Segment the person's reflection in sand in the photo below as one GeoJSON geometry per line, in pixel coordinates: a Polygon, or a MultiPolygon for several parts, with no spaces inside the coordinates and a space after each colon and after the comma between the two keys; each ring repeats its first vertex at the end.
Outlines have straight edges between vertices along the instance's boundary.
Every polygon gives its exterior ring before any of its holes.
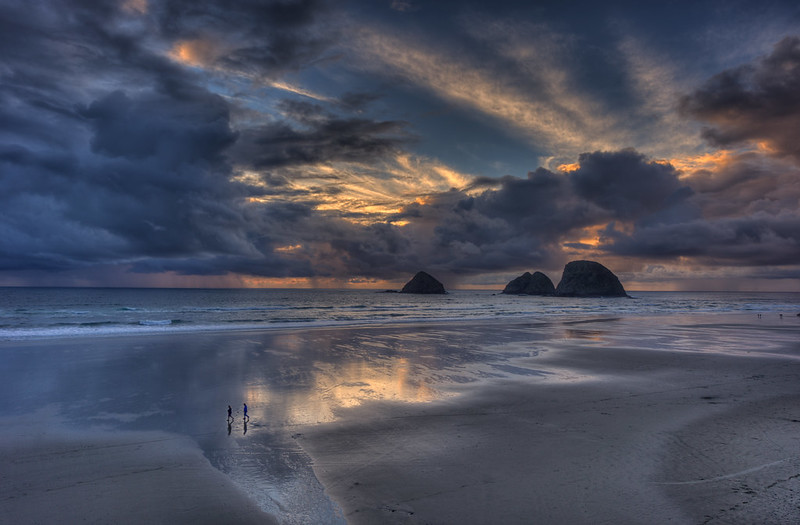
{"type": "Polygon", "coordinates": [[[247,431],[247,422],[246,418],[243,422],[243,435],[246,435],[247,431]]]}
{"type": "Polygon", "coordinates": [[[227,432],[230,437],[232,430],[232,421],[230,418],[227,422],[227,432]]]}

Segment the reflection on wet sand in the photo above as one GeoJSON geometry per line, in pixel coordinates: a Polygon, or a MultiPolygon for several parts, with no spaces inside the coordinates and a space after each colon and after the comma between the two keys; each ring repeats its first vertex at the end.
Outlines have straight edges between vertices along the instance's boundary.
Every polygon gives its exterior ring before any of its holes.
{"type": "Polygon", "coordinates": [[[335,421],[338,410],[358,406],[368,401],[389,401],[413,403],[429,402],[450,395],[435,389],[411,372],[414,366],[407,357],[384,357],[377,360],[348,360],[344,362],[315,361],[310,365],[308,373],[310,377],[306,382],[279,394],[274,391],[275,387],[267,381],[250,384],[243,395],[256,419],[277,423],[276,418],[280,413],[280,426],[292,426],[335,421]]]}
{"type": "Polygon", "coordinates": [[[407,357],[387,358],[384,363],[354,362],[338,366],[327,363],[315,363],[314,379],[315,383],[314,391],[318,406],[326,406],[325,412],[333,412],[339,407],[344,408],[357,406],[368,400],[385,400],[415,403],[430,401],[443,396],[439,392],[409,374],[411,365],[407,357]]]}
{"type": "Polygon", "coordinates": [[[102,425],[106,430],[143,431],[154,430],[192,436],[212,465],[224,472],[264,510],[277,515],[282,523],[337,523],[336,509],[317,480],[309,458],[293,438],[307,425],[342,421],[358,407],[381,402],[422,404],[469,392],[477,382],[507,379],[534,381],[581,381],[574,371],[556,369],[543,358],[556,353],[564,332],[539,322],[535,325],[455,326],[440,325],[196,334],[34,343],[6,352],[9,360],[0,382],[5,392],[28,392],[24,406],[43,406],[58,399],[62,418],[77,425],[102,425]],[[250,420],[245,424],[242,403],[247,403],[250,420]],[[233,407],[231,418],[226,420],[227,406],[233,407]]]}
{"type": "Polygon", "coordinates": [[[605,332],[598,330],[564,329],[564,337],[567,339],[578,339],[584,341],[589,341],[600,342],[604,341],[605,332]]]}

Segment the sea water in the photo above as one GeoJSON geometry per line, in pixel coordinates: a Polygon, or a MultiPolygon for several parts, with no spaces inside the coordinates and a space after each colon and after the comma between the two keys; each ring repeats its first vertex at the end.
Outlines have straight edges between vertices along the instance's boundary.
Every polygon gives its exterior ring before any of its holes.
{"type": "Polygon", "coordinates": [[[718,292],[630,292],[631,298],[566,298],[504,295],[495,291],[473,290],[454,290],[445,295],[413,295],[363,290],[245,289],[19,288],[0,288],[0,341],[44,337],[139,334],[275,328],[293,328],[466,320],[483,321],[501,318],[550,320],[573,317],[652,315],[684,313],[739,313],[796,315],[800,310],[800,293],[718,292]]]}

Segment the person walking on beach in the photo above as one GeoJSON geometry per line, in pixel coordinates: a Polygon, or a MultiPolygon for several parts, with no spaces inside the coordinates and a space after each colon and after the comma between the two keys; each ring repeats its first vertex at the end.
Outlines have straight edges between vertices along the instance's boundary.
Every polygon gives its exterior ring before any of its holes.
{"type": "Polygon", "coordinates": [[[249,417],[247,411],[248,411],[246,403],[243,404],[244,420],[249,419],[249,417]]]}
{"type": "Polygon", "coordinates": [[[232,409],[230,405],[228,405],[227,414],[227,416],[228,420],[232,420],[232,409]]]}

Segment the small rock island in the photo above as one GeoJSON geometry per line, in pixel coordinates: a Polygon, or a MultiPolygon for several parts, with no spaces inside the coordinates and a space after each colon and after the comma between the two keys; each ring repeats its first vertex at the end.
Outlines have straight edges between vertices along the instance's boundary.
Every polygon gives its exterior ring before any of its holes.
{"type": "Polygon", "coordinates": [[[561,280],[556,288],[555,295],[563,297],[628,297],[617,276],[601,264],[593,261],[580,260],[569,262],[564,269],[561,280]]]}
{"type": "Polygon", "coordinates": [[[537,271],[534,273],[527,272],[509,282],[501,293],[513,295],[537,295],[550,296],[555,295],[555,287],[551,279],[541,272],[537,271]]]}
{"type": "Polygon", "coordinates": [[[400,293],[415,294],[445,294],[447,293],[442,283],[432,276],[424,271],[420,271],[403,287],[400,293]]]}

